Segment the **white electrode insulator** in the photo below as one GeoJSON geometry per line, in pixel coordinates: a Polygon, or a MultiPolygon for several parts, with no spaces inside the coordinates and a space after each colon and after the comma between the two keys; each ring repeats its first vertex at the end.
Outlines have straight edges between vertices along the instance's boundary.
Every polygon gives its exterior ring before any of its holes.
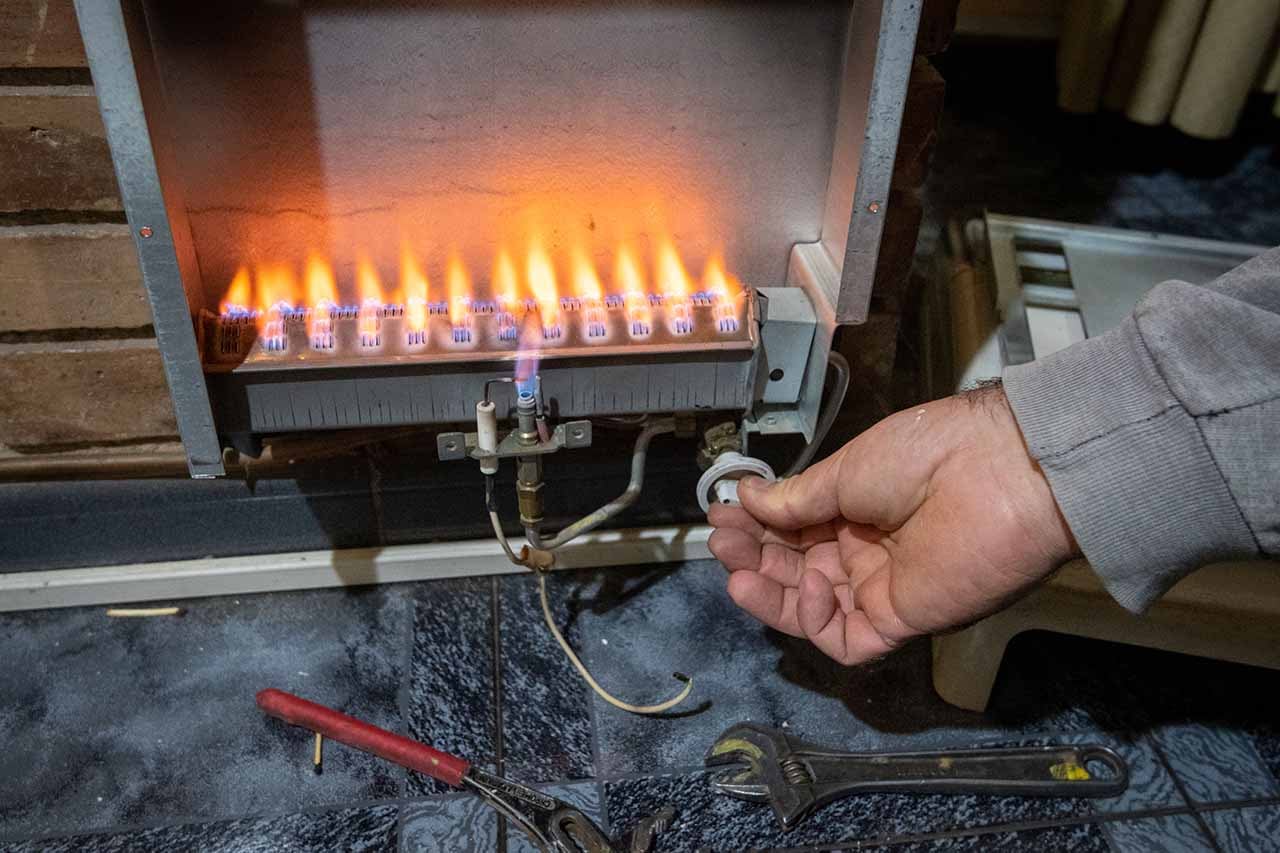
{"type": "Polygon", "coordinates": [[[702,475],[697,486],[697,495],[700,506],[705,513],[712,502],[729,505],[739,505],[737,489],[739,480],[748,476],[758,476],[772,483],[777,479],[773,470],[766,462],[731,451],[727,451],[717,456],[712,464],[702,475]]]}
{"type": "Polygon", "coordinates": [[[477,451],[485,457],[480,460],[480,466],[482,473],[489,475],[496,474],[498,466],[498,461],[495,455],[497,448],[497,430],[496,405],[491,401],[481,401],[476,404],[477,443],[477,451]]]}

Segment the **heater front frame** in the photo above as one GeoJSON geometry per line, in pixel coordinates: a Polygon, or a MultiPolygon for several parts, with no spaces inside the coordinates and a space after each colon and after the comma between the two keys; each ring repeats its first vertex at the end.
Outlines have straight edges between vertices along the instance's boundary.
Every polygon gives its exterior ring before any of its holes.
{"type": "MultiPolygon", "coordinates": [[[[196,335],[196,321],[203,306],[200,270],[184,202],[161,82],[142,0],[74,0],[80,28],[93,77],[125,211],[135,243],[177,424],[193,478],[223,476],[219,431],[196,335]]],[[[803,287],[814,304],[818,325],[798,407],[757,406],[747,425],[761,432],[788,431],[811,435],[835,326],[865,322],[885,218],[922,0],[853,0],[850,10],[831,166],[820,242],[794,246],[787,285],[803,287]]]]}

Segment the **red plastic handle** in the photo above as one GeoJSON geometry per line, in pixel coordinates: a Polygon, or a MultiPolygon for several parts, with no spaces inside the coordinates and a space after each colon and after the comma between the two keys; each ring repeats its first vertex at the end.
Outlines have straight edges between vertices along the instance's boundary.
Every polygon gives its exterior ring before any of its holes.
{"type": "Polygon", "coordinates": [[[260,691],[256,696],[257,705],[266,713],[290,724],[303,727],[359,750],[373,754],[402,766],[425,774],[456,787],[461,787],[463,778],[470,766],[468,761],[435,749],[427,745],[364,722],[335,710],[280,690],[271,688],[260,691]]]}

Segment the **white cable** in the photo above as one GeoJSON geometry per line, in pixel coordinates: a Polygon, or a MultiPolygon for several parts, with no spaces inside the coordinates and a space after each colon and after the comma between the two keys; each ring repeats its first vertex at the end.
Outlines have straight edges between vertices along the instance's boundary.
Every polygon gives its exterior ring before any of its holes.
{"type": "Polygon", "coordinates": [[[812,441],[807,445],[785,473],[783,478],[794,476],[802,472],[810,463],[832,426],[840,410],[848,389],[850,377],[850,368],[846,359],[839,352],[831,351],[828,355],[828,365],[836,373],[835,382],[816,425],[812,441]]]}
{"type": "Polygon", "coordinates": [[[641,715],[651,715],[663,713],[678,705],[692,692],[693,679],[676,672],[673,677],[685,683],[682,690],[675,696],[659,704],[641,706],[628,703],[616,698],[603,688],[592,676],[565,639],[556,624],[551,612],[546,585],[546,572],[538,572],[541,604],[546,624],[564,652],[579,673],[597,695],[610,704],[622,710],[641,715]]]}

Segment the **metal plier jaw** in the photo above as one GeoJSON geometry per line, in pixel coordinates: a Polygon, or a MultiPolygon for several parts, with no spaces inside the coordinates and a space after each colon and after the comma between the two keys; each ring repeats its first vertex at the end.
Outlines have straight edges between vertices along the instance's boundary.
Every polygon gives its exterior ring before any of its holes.
{"type": "Polygon", "coordinates": [[[794,828],[812,809],[837,798],[856,793],[957,793],[1032,796],[1102,797],[1119,795],[1128,785],[1128,769],[1124,759],[1108,747],[1096,745],[1064,745],[889,753],[846,753],[797,739],[780,730],[743,722],[727,729],[711,747],[704,761],[707,767],[738,765],[718,774],[711,784],[718,792],[741,799],[770,803],[784,831],[794,828]],[[1085,765],[1097,762],[1109,771],[1104,777],[1095,778],[1085,765]]]}
{"type": "Polygon", "coordinates": [[[619,841],[612,841],[579,809],[552,796],[471,767],[463,778],[464,786],[478,795],[490,806],[513,822],[531,838],[544,853],[649,853],[656,835],[667,828],[674,817],[674,810],[669,805],[641,820],[619,841]]]}

